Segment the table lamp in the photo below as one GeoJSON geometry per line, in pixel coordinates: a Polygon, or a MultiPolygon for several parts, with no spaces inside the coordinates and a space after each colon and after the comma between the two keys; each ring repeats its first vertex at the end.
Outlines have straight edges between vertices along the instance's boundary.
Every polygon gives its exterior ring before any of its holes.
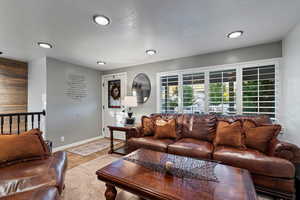
{"type": "Polygon", "coordinates": [[[131,109],[132,107],[136,107],[138,106],[137,101],[137,100],[136,96],[125,96],[123,102],[122,101],[123,106],[127,107],[128,109],[128,117],[126,119],[125,124],[129,124],[130,125],[134,124],[135,119],[133,116],[132,118],[133,114],[133,113],[131,109]]]}

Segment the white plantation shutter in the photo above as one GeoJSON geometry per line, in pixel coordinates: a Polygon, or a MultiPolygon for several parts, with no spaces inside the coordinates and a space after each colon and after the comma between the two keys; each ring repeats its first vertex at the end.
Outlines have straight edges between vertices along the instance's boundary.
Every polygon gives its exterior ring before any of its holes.
{"type": "Polygon", "coordinates": [[[276,84],[275,75],[275,65],[270,65],[264,66],[245,68],[244,67],[242,76],[243,78],[243,114],[264,114],[268,115],[272,118],[275,118],[276,106],[276,93],[275,89],[276,84]]]}
{"type": "Polygon", "coordinates": [[[237,70],[233,69],[231,70],[217,71],[209,72],[209,111],[210,113],[227,114],[236,114],[236,71],[237,70]]]}
{"type": "Polygon", "coordinates": [[[276,120],[278,119],[277,113],[279,109],[279,82],[277,79],[280,60],[278,58],[269,60],[257,61],[237,64],[207,67],[201,67],[196,69],[192,69],[169,72],[163,72],[157,76],[159,82],[158,95],[158,111],[164,113],[212,113],[229,115],[240,114],[250,115],[265,114],[276,120]]]}
{"type": "Polygon", "coordinates": [[[190,74],[183,74],[182,77],[182,91],[183,95],[182,100],[182,109],[183,113],[204,113],[205,109],[205,90],[204,85],[205,77],[204,73],[194,73],[190,74]]]}
{"type": "Polygon", "coordinates": [[[177,75],[173,75],[169,76],[161,76],[160,79],[160,112],[165,113],[174,113],[178,112],[178,94],[179,76],[177,75]]]}

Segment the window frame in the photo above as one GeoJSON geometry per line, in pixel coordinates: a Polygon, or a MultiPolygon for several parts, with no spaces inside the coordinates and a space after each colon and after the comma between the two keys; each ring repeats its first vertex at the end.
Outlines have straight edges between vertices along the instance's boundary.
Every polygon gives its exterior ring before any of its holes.
{"type": "Polygon", "coordinates": [[[182,113],[182,94],[183,90],[182,83],[183,78],[182,78],[184,74],[199,73],[204,73],[205,97],[206,95],[205,102],[205,113],[209,113],[209,98],[207,98],[209,94],[209,72],[220,71],[234,69],[236,70],[236,115],[243,115],[243,78],[242,76],[244,67],[245,68],[257,67],[269,65],[274,65],[275,67],[275,117],[278,122],[280,118],[280,109],[279,105],[281,93],[280,88],[280,71],[279,67],[281,63],[282,58],[274,58],[272,59],[258,60],[247,62],[236,63],[230,64],[209,66],[201,67],[189,68],[182,70],[171,71],[161,72],[157,73],[157,102],[157,106],[156,111],[161,112],[160,107],[161,109],[160,98],[160,77],[163,76],[178,75],[179,79],[178,84],[179,84],[178,91],[178,104],[179,106],[178,113],[182,113]]]}

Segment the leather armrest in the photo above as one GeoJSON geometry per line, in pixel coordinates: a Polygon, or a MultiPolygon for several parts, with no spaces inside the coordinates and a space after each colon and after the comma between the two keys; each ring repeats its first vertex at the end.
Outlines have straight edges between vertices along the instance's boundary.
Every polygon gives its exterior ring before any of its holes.
{"type": "Polygon", "coordinates": [[[290,161],[293,163],[300,163],[300,149],[296,145],[289,143],[280,141],[276,139],[274,140],[272,140],[269,150],[269,155],[272,156],[282,158],[290,161]]]}
{"type": "Polygon", "coordinates": [[[132,130],[130,137],[142,137],[143,135],[143,129],[141,125],[140,125],[136,127],[135,128],[133,132],[132,130]]]}
{"type": "Polygon", "coordinates": [[[64,188],[64,181],[67,168],[67,164],[68,162],[67,157],[67,153],[63,151],[59,151],[54,153],[53,152],[53,157],[54,161],[52,164],[54,169],[56,173],[56,177],[58,185],[57,185],[59,193],[61,195],[64,188]]]}

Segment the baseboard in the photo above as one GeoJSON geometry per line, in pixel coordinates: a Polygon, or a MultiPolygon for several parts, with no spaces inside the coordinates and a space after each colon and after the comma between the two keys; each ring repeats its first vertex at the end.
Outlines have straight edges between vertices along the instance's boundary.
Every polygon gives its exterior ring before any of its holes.
{"type": "Polygon", "coordinates": [[[53,152],[61,151],[66,149],[69,148],[80,145],[86,143],[91,142],[98,139],[105,138],[102,136],[99,136],[95,137],[84,140],[73,143],[58,147],[53,148],[53,152]]]}

